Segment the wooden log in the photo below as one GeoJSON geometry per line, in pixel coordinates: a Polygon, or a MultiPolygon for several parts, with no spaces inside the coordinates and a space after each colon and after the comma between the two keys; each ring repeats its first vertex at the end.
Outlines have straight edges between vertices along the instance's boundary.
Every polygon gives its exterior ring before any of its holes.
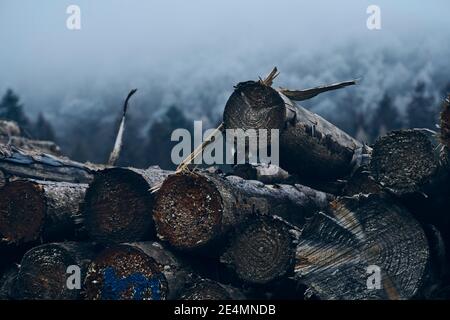
{"type": "Polygon", "coordinates": [[[93,172],[103,167],[103,166],[86,163],[85,164],[73,161],[63,157],[58,157],[40,152],[26,151],[20,149],[13,146],[0,145],[0,170],[8,180],[15,178],[13,177],[28,178],[42,180],[59,181],[77,183],[87,183],[91,181],[93,177],[93,172]]]}
{"type": "Polygon", "coordinates": [[[2,242],[16,245],[35,242],[41,240],[49,241],[69,239],[74,239],[82,235],[82,218],[79,208],[80,204],[83,200],[87,184],[76,184],[64,182],[56,182],[32,180],[18,180],[9,183],[0,190],[0,234],[2,242]]]}
{"type": "Polygon", "coordinates": [[[19,136],[21,135],[21,131],[20,128],[16,122],[12,121],[4,120],[0,120],[0,136],[19,136]]]}
{"type": "Polygon", "coordinates": [[[373,177],[371,176],[370,172],[367,167],[363,166],[354,171],[351,175],[347,180],[343,189],[343,195],[347,196],[351,196],[356,195],[361,193],[364,194],[375,194],[382,193],[383,189],[381,185],[377,183],[373,177]]]}
{"type": "Polygon", "coordinates": [[[154,226],[152,217],[152,213],[154,201],[154,194],[149,190],[156,185],[162,182],[171,172],[162,170],[158,167],[151,167],[146,170],[131,168],[111,168],[99,171],[95,175],[86,192],[84,211],[84,216],[87,229],[91,238],[103,242],[129,242],[134,241],[147,240],[155,236],[154,226]]]}
{"type": "Polygon", "coordinates": [[[294,179],[289,173],[278,166],[271,164],[238,164],[232,167],[231,175],[237,176],[247,180],[256,180],[267,184],[286,183],[286,184],[294,181],[294,179]]]}
{"type": "Polygon", "coordinates": [[[66,243],[51,243],[38,246],[28,251],[24,256],[21,262],[15,285],[15,289],[13,295],[15,299],[58,300],[74,300],[81,299],[81,290],[68,287],[67,283],[71,273],[68,273],[68,266],[79,266],[81,279],[85,276],[88,264],[94,258],[97,248],[90,244],[86,243],[64,242],[66,243]]]}
{"type": "Polygon", "coordinates": [[[9,144],[21,149],[25,151],[32,151],[45,153],[57,156],[61,156],[62,154],[60,147],[52,141],[34,140],[23,137],[17,136],[8,136],[0,135],[0,144],[9,144]]]}
{"type": "Polygon", "coordinates": [[[300,185],[265,185],[261,182],[247,180],[234,176],[225,177],[199,172],[173,174],[165,180],[158,193],[153,214],[159,238],[168,242],[175,247],[181,249],[192,249],[202,247],[222,238],[230,228],[238,225],[255,214],[276,214],[295,224],[303,224],[305,219],[316,211],[325,208],[334,196],[300,185]]]}
{"type": "Polygon", "coordinates": [[[433,131],[426,129],[411,129],[407,130],[400,130],[394,131],[378,139],[373,146],[373,151],[370,166],[371,173],[374,179],[383,186],[398,196],[402,196],[414,193],[432,193],[446,183],[449,173],[449,167],[448,154],[439,143],[438,135],[433,131]]]}
{"type": "Polygon", "coordinates": [[[287,223],[279,217],[263,216],[259,216],[246,223],[244,227],[240,228],[231,237],[231,243],[227,249],[221,257],[221,262],[229,266],[232,271],[243,281],[254,284],[266,284],[283,277],[292,276],[294,269],[295,251],[300,230],[287,223]]]}
{"type": "Polygon", "coordinates": [[[417,294],[424,279],[430,256],[429,248],[425,234],[419,224],[406,210],[387,197],[378,195],[362,195],[340,198],[333,203],[329,214],[320,213],[308,222],[302,232],[296,254],[295,279],[307,285],[321,299],[409,299],[417,294]],[[380,276],[377,281],[377,268],[380,276]],[[376,289],[379,283],[380,288],[376,289]]]}
{"type": "Polygon", "coordinates": [[[198,280],[180,296],[182,300],[244,300],[245,298],[244,294],[238,289],[231,286],[222,284],[218,282],[208,279],[202,279],[198,280]]]}
{"type": "Polygon", "coordinates": [[[14,287],[18,272],[18,266],[14,264],[14,265],[9,268],[4,272],[0,278],[0,300],[11,300],[13,299],[14,287]]]}
{"type": "Polygon", "coordinates": [[[351,172],[352,166],[352,160],[355,150],[362,147],[362,144],[318,115],[311,112],[293,102],[280,90],[278,91],[261,81],[246,81],[238,84],[226,104],[223,117],[224,124],[226,129],[279,129],[280,166],[289,172],[297,174],[307,182],[313,184],[318,180],[328,181],[343,177],[351,172]]]}
{"type": "Polygon", "coordinates": [[[138,242],[115,245],[106,249],[99,254],[90,265],[85,281],[86,287],[86,298],[92,300],[169,300],[178,299],[183,291],[192,284],[192,272],[172,254],[156,242],[138,242]]]}

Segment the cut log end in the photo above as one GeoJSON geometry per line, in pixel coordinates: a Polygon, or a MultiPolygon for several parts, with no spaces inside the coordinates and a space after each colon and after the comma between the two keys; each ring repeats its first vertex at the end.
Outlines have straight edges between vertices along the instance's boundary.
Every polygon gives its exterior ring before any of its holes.
{"type": "Polygon", "coordinates": [[[94,300],[162,300],[166,298],[168,292],[166,279],[159,265],[139,248],[129,245],[116,245],[105,250],[96,257],[89,267],[85,282],[87,299],[94,300]]]}
{"type": "Polygon", "coordinates": [[[245,129],[282,129],[285,124],[285,107],[284,102],[276,90],[259,82],[249,81],[238,84],[226,104],[224,112],[224,124],[226,129],[233,129],[238,128],[245,129]]]}
{"type": "Polygon", "coordinates": [[[295,271],[297,279],[308,286],[322,299],[410,299],[417,293],[426,275],[426,267],[429,261],[429,250],[426,237],[421,227],[404,208],[397,205],[390,199],[377,195],[359,196],[342,198],[333,202],[331,215],[318,214],[307,224],[302,232],[297,250],[295,271]],[[377,273],[379,290],[373,290],[369,287],[375,282],[377,273]]]}
{"type": "Polygon", "coordinates": [[[170,175],[164,182],[158,194],[153,214],[158,234],[161,239],[169,241],[172,245],[179,248],[188,249],[199,247],[214,239],[221,223],[223,209],[221,196],[215,186],[204,177],[193,173],[170,175]]]}
{"type": "Polygon", "coordinates": [[[44,223],[46,206],[43,192],[39,185],[26,181],[14,181],[6,185],[0,193],[0,235],[5,243],[20,244],[26,242],[31,242],[39,239],[44,223]]]}
{"type": "Polygon", "coordinates": [[[371,171],[373,176],[377,182],[399,194],[403,194],[412,193],[420,190],[422,185],[427,183],[435,174],[440,165],[437,146],[434,143],[433,133],[428,130],[414,130],[408,130],[394,131],[387,135],[378,139],[374,146],[371,163],[371,171]]]}
{"type": "Polygon", "coordinates": [[[77,265],[77,263],[70,254],[63,247],[50,244],[34,248],[27,252],[22,260],[20,270],[17,276],[15,287],[15,296],[20,299],[77,299],[79,294],[79,290],[69,290],[66,283],[68,274],[66,272],[69,265],[77,265]]]}
{"type": "Polygon", "coordinates": [[[131,170],[119,168],[102,170],[95,176],[94,180],[90,185],[86,193],[85,204],[85,215],[86,225],[89,233],[92,238],[98,241],[105,242],[123,242],[139,240],[143,239],[149,232],[152,226],[151,214],[154,200],[152,195],[149,191],[149,186],[143,177],[131,170]]]}
{"type": "Polygon", "coordinates": [[[244,230],[233,239],[231,245],[221,259],[222,262],[228,264],[235,272],[240,279],[249,283],[264,284],[283,276],[293,271],[294,265],[293,266],[295,248],[292,236],[287,225],[280,220],[272,218],[261,218],[254,222],[250,223],[244,230]]]}

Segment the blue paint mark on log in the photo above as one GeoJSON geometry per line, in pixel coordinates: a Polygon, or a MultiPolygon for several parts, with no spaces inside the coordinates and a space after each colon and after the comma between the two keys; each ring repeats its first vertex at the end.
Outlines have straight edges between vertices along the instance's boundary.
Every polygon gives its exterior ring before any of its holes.
{"type": "Polygon", "coordinates": [[[118,277],[115,271],[112,267],[107,267],[104,272],[104,282],[102,292],[102,299],[111,300],[120,300],[123,293],[129,288],[133,288],[132,300],[142,300],[144,297],[144,293],[150,291],[151,293],[152,300],[161,300],[161,292],[162,280],[164,279],[164,275],[160,273],[148,278],[141,273],[135,273],[123,278],[118,277]]]}

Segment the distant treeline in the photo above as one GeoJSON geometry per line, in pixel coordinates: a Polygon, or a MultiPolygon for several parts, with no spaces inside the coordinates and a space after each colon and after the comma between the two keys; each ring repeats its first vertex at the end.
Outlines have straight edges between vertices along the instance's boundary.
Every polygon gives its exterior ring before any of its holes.
{"type": "MultiPolygon", "coordinates": [[[[393,129],[418,127],[423,128],[436,129],[437,120],[440,110],[440,99],[428,94],[427,84],[420,80],[409,94],[409,102],[403,111],[394,103],[397,93],[385,92],[375,107],[369,110],[361,110],[361,101],[350,93],[340,97],[335,103],[339,112],[333,113],[327,113],[326,117],[347,132],[360,140],[369,144],[373,143],[377,137],[393,129]]],[[[12,120],[17,122],[26,136],[37,139],[56,141],[61,147],[63,152],[72,159],[80,161],[89,161],[97,163],[105,163],[112,148],[121,114],[117,114],[116,120],[105,122],[101,115],[95,112],[79,115],[76,121],[67,121],[68,126],[58,126],[64,128],[57,132],[41,112],[33,122],[28,115],[25,107],[21,104],[19,95],[9,88],[0,101],[0,119],[12,120]]],[[[178,128],[184,128],[192,130],[194,120],[184,111],[183,106],[171,106],[161,115],[149,119],[138,114],[134,114],[132,110],[128,113],[123,149],[118,164],[124,166],[145,167],[156,164],[166,169],[175,168],[170,159],[171,149],[178,142],[172,142],[170,138],[172,131],[178,128]]],[[[443,98],[450,90],[450,83],[444,85],[439,91],[443,98]]],[[[209,119],[209,123],[219,123],[221,119],[209,119]]]]}

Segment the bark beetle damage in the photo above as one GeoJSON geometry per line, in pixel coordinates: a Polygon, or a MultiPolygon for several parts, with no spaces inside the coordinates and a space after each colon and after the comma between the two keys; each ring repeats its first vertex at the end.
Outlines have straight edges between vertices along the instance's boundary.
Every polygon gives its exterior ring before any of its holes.
{"type": "Polygon", "coordinates": [[[37,185],[22,181],[16,181],[5,186],[0,193],[0,235],[5,242],[9,243],[18,244],[26,242],[31,242],[39,239],[44,224],[46,207],[42,189],[37,185]]]}
{"type": "Polygon", "coordinates": [[[427,183],[436,172],[439,166],[439,158],[435,156],[438,151],[436,147],[430,139],[430,133],[419,130],[404,130],[400,131],[395,131],[377,140],[374,146],[371,163],[371,171],[374,178],[384,186],[400,193],[410,193],[421,189],[422,186],[427,183]]]}
{"type": "Polygon", "coordinates": [[[85,282],[87,299],[100,300],[162,300],[166,299],[167,293],[167,283],[160,266],[140,249],[129,245],[116,245],[105,250],[97,256],[89,267],[85,282]]]}
{"type": "Polygon", "coordinates": [[[280,220],[266,217],[261,217],[257,220],[252,222],[233,238],[231,245],[221,259],[222,262],[228,264],[236,273],[239,278],[246,282],[258,284],[264,284],[292,272],[294,268],[294,257],[295,251],[294,238],[287,225],[280,220]]]}
{"type": "Polygon", "coordinates": [[[160,238],[168,241],[176,247],[184,248],[198,247],[214,238],[221,224],[223,210],[221,197],[214,185],[205,178],[194,173],[174,175],[167,177],[158,194],[153,214],[158,234],[160,238]]]}
{"type": "Polygon", "coordinates": [[[113,169],[105,170],[96,175],[94,180],[90,185],[86,193],[85,202],[85,217],[88,230],[91,237],[99,241],[106,241],[118,242],[140,240],[151,232],[152,224],[151,214],[153,206],[154,198],[149,190],[149,186],[145,180],[135,172],[124,169],[113,169]]]}

